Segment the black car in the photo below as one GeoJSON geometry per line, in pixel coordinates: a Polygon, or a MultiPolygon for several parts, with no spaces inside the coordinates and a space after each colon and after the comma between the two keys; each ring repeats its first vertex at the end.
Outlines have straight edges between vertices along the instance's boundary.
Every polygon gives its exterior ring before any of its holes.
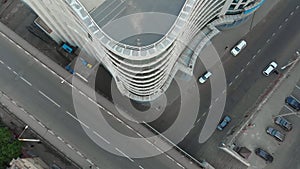
{"type": "Polygon", "coordinates": [[[288,96],[285,100],[286,104],[287,104],[291,107],[297,111],[299,111],[300,109],[300,105],[299,101],[298,101],[294,98],[290,96],[288,96]]]}
{"type": "Polygon", "coordinates": [[[266,151],[260,148],[256,148],[258,149],[255,149],[255,154],[262,158],[263,159],[267,162],[271,163],[273,160],[273,156],[271,155],[266,151]]]}
{"type": "Polygon", "coordinates": [[[292,129],[292,125],[288,120],[284,118],[279,116],[280,117],[276,117],[274,120],[274,123],[278,125],[282,128],[287,131],[291,131],[292,129]]]}

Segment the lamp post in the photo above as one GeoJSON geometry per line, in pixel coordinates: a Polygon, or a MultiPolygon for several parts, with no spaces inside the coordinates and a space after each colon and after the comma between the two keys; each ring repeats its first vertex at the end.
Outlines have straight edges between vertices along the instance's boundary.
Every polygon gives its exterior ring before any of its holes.
{"type": "Polygon", "coordinates": [[[27,130],[29,126],[27,125],[26,125],[21,133],[18,137],[19,142],[20,141],[27,142],[40,142],[40,140],[38,139],[24,139],[26,138],[22,139],[21,138],[21,137],[26,130],[26,128],[27,130]]]}
{"type": "Polygon", "coordinates": [[[25,131],[25,130],[30,126],[26,125],[18,137],[18,139],[22,136],[25,131]]]}
{"type": "Polygon", "coordinates": [[[298,51],[296,51],[297,58],[293,61],[289,63],[284,66],[281,67],[281,70],[283,70],[287,68],[289,66],[290,66],[296,62],[297,62],[300,57],[300,52],[298,51]]]}

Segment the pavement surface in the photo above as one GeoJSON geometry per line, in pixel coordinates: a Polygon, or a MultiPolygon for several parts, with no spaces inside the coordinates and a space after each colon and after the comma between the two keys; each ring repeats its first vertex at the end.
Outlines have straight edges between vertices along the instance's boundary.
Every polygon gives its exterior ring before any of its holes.
{"type": "Polygon", "coordinates": [[[270,153],[274,156],[274,160],[272,163],[268,164],[253,153],[251,155],[248,160],[251,165],[249,169],[261,168],[274,169],[291,168],[295,169],[300,167],[300,161],[296,158],[290,158],[293,157],[299,157],[300,155],[299,143],[300,137],[300,132],[299,128],[300,122],[298,116],[290,113],[296,112],[284,103],[285,98],[290,95],[299,100],[300,98],[300,64],[298,63],[287,76],[276,90],[272,92],[270,97],[260,109],[259,109],[255,118],[251,120],[255,127],[248,128],[239,134],[235,141],[238,146],[244,146],[253,151],[258,147],[263,149],[270,153]],[[294,125],[292,131],[288,132],[285,131],[278,126],[274,124],[274,118],[279,115],[282,115],[294,125]],[[266,133],[266,128],[270,126],[280,131],[286,135],[285,140],[281,143],[271,136],[266,133]]]}
{"type": "MultiPolygon", "coordinates": [[[[54,147],[45,140],[32,131],[29,127],[27,130],[25,130],[20,138],[31,139],[38,139],[42,141],[40,143],[34,142],[23,142],[22,152],[22,156],[23,158],[32,157],[40,157],[49,167],[50,168],[54,165],[61,168],[62,169],[71,169],[78,168],[78,166],[73,164],[63,153],[59,154],[55,147],[54,147]]],[[[12,132],[17,136],[21,134],[24,129],[26,125],[16,117],[13,113],[9,112],[6,108],[1,106],[0,113],[1,120],[5,125],[9,127],[12,132]]]]}
{"type": "MultiPolygon", "coordinates": [[[[199,132],[203,124],[203,118],[198,118],[195,126],[180,146],[199,159],[206,159],[214,164],[217,168],[224,167],[223,161],[229,161],[227,168],[233,167],[237,169],[245,167],[234,159],[218,150],[217,146],[229,130],[246,114],[238,112],[245,112],[262,92],[265,87],[277,78],[274,74],[269,78],[261,79],[261,70],[273,59],[279,62],[281,66],[287,63],[293,56],[294,51],[298,48],[297,43],[297,38],[293,35],[297,34],[297,18],[295,8],[299,2],[295,0],[288,4],[280,0],[280,5],[275,6],[272,14],[263,19],[261,23],[254,27],[261,17],[265,15],[278,1],[267,1],[263,8],[256,13],[253,18],[243,25],[235,29],[225,31],[219,36],[212,40],[220,55],[224,55],[222,58],[226,73],[226,78],[229,86],[227,94],[227,104],[224,111],[232,116],[233,121],[223,133],[215,133],[211,139],[204,144],[200,145],[198,141],[199,132]],[[231,57],[228,51],[244,34],[249,46],[235,60],[231,57]],[[217,159],[214,158],[217,153],[221,157],[217,159]],[[246,34],[252,27],[254,31],[246,34]],[[283,44],[289,47],[283,49],[283,44]],[[225,50],[226,46],[230,47],[225,50]],[[279,55],[272,55],[276,53],[279,55]],[[293,15],[290,14],[294,11],[293,15]]],[[[42,78],[38,81],[31,77],[25,77],[25,79],[34,80],[34,84],[37,83],[39,89],[57,103],[62,103],[61,107],[69,107],[70,103],[70,98],[65,98],[60,96],[61,93],[66,93],[67,89],[58,90],[55,88],[45,89],[49,84],[44,84],[42,78]]],[[[205,100],[210,100],[209,83],[199,87],[202,101],[199,112],[199,117],[205,116],[210,103],[205,100]]],[[[153,124],[157,130],[162,131],[169,125],[172,118],[174,119],[174,113],[157,120],[153,124]]],[[[55,123],[48,120],[52,118],[49,114],[45,118],[46,124],[58,130],[64,126],[57,126],[55,123]]],[[[177,98],[169,101],[169,112],[176,112],[177,107],[171,105],[174,103],[179,106],[177,98]]],[[[8,62],[19,68],[22,77],[29,68],[24,68],[16,65],[13,60],[8,62]]],[[[195,78],[201,75],[204,70],[199,62],[199,66],[195,71],[195,78]]],[[[60,132],[67,132],[66,135],[75,135],[78,133],[68,133],[72,124],[60,132]]],[[[154,168],[152,161],[141,160],[149,166],[154,168]]],[[[39,117],[43,116],[42,109],[37,109],[32,112],[40,113],[39,117]]],[[[46,102],[45,103],[48,111],[56,112],[55,108],[50,108],[46,102]]],[[[80,149],[87,145],[91,146],[87,141],[80,146],[76,145],[80,149]]],[[[216,71],[219,65],[213,65],[212,70],[216,71]]],[[[54,87],[59,80],[51,79],[55,81],[51,83],[54,87]]],[[[90,148],[89,156],[96,149],[90,148]]],[[[69,136],[66,140],[73,140],[76,138],[69,136]]],[[[64,121],[63,114],[60,113],[61,120],[64,121]]],[[[125,158],[121,163],[127,164],[125,158]]],[[[41,75],[41,77],[47,77],[48,75],[41,75]]],[[[22,91],[30,92],[23,88],[22,91]]],[[[35,104],[43,105],[40,102],[35,104]]],[[[30,60],[29,65],[33,64],[30,60]]],[[[48,82],[49,78],[44,80],[48,82]]],[[[14,15],[7,15],[11,17],[14,15]]],[[[7,16],[6,20],[9,21],[7,16]]],[[[9,90],[13,93],[12,89],[9,90]]],[[[14,97],[18,94],[15,93],[14,97]]],[[[37,99],[40,99],[38,95],[37,99]]]]}

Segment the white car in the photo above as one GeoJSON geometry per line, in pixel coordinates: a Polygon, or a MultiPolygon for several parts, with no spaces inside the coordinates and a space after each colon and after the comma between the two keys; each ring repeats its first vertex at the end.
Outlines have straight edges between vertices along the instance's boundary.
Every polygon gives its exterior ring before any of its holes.
{"type": "Polygon", "coordinates": [[[232,47],[231,53],[233,56],[237,56],[241,51],[242,49],[246,47],[247,44],[245,40],[241,40],[233,49],[232,47]]]}
{"type": "Polygon", "coordinates": [[[263,71],[263,73],[265,76],[269,76],[270,74],[271,73],[277,68],[278,64],[276,62],[272,61],[263,71]]]}
{"type": "Polygon", "coordinates": [[[212,74],[212,73],[208,71],[206,72],[199,78],[199,82],[202,84],[206,82],[208,80],[206,79],[210,79],[209,78],[212,74]]]}

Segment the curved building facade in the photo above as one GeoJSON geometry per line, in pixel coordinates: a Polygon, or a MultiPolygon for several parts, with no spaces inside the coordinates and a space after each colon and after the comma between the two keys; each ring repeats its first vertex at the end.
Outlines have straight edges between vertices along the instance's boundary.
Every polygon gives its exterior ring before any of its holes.
{"type": "Polygon", "coordinates": [[[109,70],[116,82],[119,90],[123,94],[134,100],[145,101],[153,100],[166,91],[177,71],[180,70],[192,74],[195,61],[195,57],[187,52],[187,44],[193,43],[195,47],[205,43],[200,37],[199,32],[205,30],[207,37],[211,37],[219,32],[214,26],[234,23],[248,16],[256,10],[262,4],[264,0],[186,0],[175,21],[168,32],[159,40],[147,46],[135,46],[126,44],[115,40],[106,34],[95,21],[87,8],[93,8],[81,2],[84,0],[23,0],[32,8],[50,29],[51,37],[58,42],[62,41],[66,41],[73,45],[84,49],[90,55],[94,57],[104,65],[109,70]]]}

